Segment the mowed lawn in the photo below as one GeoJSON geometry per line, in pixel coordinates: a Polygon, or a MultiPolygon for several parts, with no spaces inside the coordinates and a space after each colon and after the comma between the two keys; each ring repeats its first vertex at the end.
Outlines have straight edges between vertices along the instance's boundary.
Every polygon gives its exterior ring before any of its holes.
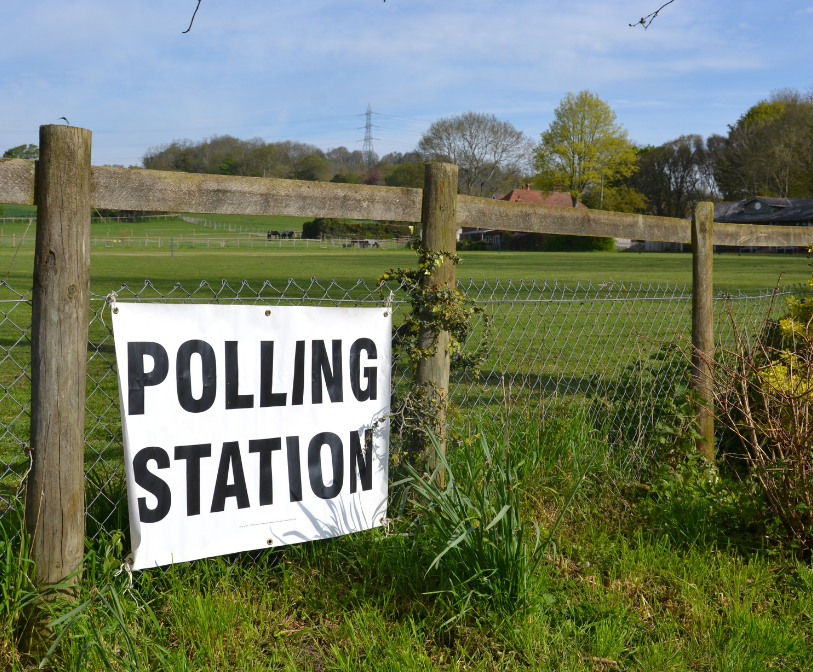
{"type": "MultiPolygon", "coordinates": [[[[173,238],[184,245],[193,240],[239,237],[247,241],[254,240],[255,249],[196,249],[174,246],[174,257],[166,244],[161,248],[105,248],[102,243],[92,248],[92,291],[103,295],[125,284],[139,288],[147,278],[160,289],[167,289],[179,282],[188,288],[196,287],[201,280],[260,283],[267,280],[278,286],[292,278],[298,282],[309,281],[313,277],[323,282],[333,279],[342,284],[353,283],[360,279],[371,282],[387,269],[412,265],[416,257],[410,250],[343,249],[314,249],[315,241],[306,249],[278,248],[272,242],[267,249],[256,247],[265,244],[263,236],[249,235],[249,229],[299,230],[307,218],[210,215],[191,216],[232,225],[215,229],[180,220],[162,220],[133,223],[93,223],[91,235],[96,237],[173,238]]],[[[557,282],[566,284],[615,282],[691,284],[691,253],[598,253],[462,252],[457,272],[460,279],[515,281],[557,282]]],[[[714,257],[716,288],[728,292],[750,292],[775,285],[781,274],[784,285],[805,282],[811,277],[806,255],[751,254],[721,254],[714,257]]],[[[30,288],[33,265],[33,242],[36,227],[23,222],[0,222],[0,272],[4,278],[21,239],[25,234],[26,244],[20,248],[8,278],[15,288],[30,288]]],[[[6,206],[7,216],[35,215],[35,209],[30,206],[6,206]]]]}
{"type": "MultiPolygon", "coordinates": [[[[104,295],[125,283],[134,289],[148,279],[159,288],[167,289],[179,282],[186,288],[194,288],[203,280],[219,283],[224,279],[235,284],[245,280],[254,285],[267,280],[277,285],[291,279],[308,283],[313,276],[323,282],[333,279],[342,284],[352,283],[360,279],[371,282],[389,268],[411,266],[416,258],[410,250],[304,249],[206,250],[176,249],[172,257],[169,249],[116,249],[94,248],[91,254],[92,291],[104,295]]],[[[615,282],[691,284],[691,255],[687,253],[594,253],[464,252],[457,270],[460,279],[515,281],[557,282],[565,284],[615,282]]],[[[804,283],[810,278],[809,260],[803,255],[750,255],[722,254],[714,257],[715,288],[730,292],[749,292],[775,285],[781,274],[783,284],[804,283]]],[[[33,246],[20,248],[7,279],[14,288],[25,289],[31,287],[33,267],[33,246]]],[[[0,271],[4,277],[9,269],[15,249],[0,247],[0,271]]]]}

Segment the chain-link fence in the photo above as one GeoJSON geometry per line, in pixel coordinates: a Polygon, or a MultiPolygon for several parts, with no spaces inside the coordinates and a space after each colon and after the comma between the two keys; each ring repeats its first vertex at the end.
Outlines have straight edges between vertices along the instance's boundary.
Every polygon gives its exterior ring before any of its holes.
{"type": "MultiPolygon", "coordinates": [[[[691,327],[691,293],[687,286],[616,283],[566,285],[529,282],[473,281],[458,283],[466,297],[485,308],[493,323],[487,332],[481,319],[470,336],[471,344],[485,340],[486,356],[480,372],[452,375],[450,396],[459,412],[456,421],[471,426],[487,422],[503,425],[577,406],[633,463],[646,460],[648,434],[668,401],[689,385],[689,370],[686,356],[691,327]]],[[[87,532],[93,537],[102,527],[123,529],[127,526],[122,458],[123,454],[117,378],[112,329],[104,296],[92,295],[89,333],[86,416],[87,532]]],[[[0,518],[6,511],[9,494],[16,491],[29,466],[30,358],[31,293],[0,283],[0,518]]],[[[280,305],[345,306],[381,306],[390,291],[360,281],[350,286],[313,281],[303,284],[290,281],[282,287],[266,282],[259,286],[202,283],[193,289],[178,284],[166,291],[148,282],[136,289],[124,285],[117,293],[119,301],[280,305]]],[[[773,317],[783,312],[787,295],[810,296],[807,287],[791,287],[774,299],[772,290],[733,295],[719,294],[715,300],[715,328],[718,344],[732,343],[731,323],[725,312],[730,310],[745,333],[755,333],[772,307],[773,317]]],[[[394,346],[409,305],[403,292],[393,286],[394,346]]],[[[403,389],[411,377],[409,365],[394,347],[392,386],[403,389]]]]}

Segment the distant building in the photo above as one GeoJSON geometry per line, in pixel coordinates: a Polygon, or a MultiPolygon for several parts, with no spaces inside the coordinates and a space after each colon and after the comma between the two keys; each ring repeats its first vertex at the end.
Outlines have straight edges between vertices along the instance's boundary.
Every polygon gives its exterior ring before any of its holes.
{"type": "MultiPolygon", "coordinates": [[[[813,198],[803,198],[789,199],[758,196],[735,202],[722,202],[714,205],[714,221],[722,223],[765,225],[800,226],[813,226],[813,198]]],[[[748,247],[714,246],[721,251],[754,252],[758,250],[772,250],[786,253],[800,251],[806,251],[806,248],[789,247],[767,248],[748,247]]]]}
{"type": "Polygon", "coordinates": [[[813,198],[788,199],[757,196],[746,200],[735,202],[723,202],[715,204],[714,211],[714,221],[724,223],[799,226],[813,226],[813,198]]]}
{"type": "MultiPolygon", "coordinates": [[[[537,190],[532,190],[530,184],[522,184],[519,189],[514,189],[507,193],[494,193],[491,198],[495,200],[501,200],[511,202],[529,203],[560,207],[573,207],[573,202],[570,194],[566,192],[545,192],[537,190]]],[[[472,242],[481,241],[496,245],[500,242],[503,232],[499,230],[483,229],[464,227],[457,240],[467,240],[472,242]]],[[[576,207],[586,209],[582,203],[578,203],[576,207]]],[[[515,233],[514,236],[522,236],[522,233],[515,233]]]]}
{"type": "MultiPolygon", "coordinates": [[[[549,192],[545,192],[537,190],[532,190],[530,184],[523,184],[519,189],[515,189],[505,194],[496,193],[492,195],[492,199],[513,202],[529,203],[561,207],[573,207],[573,199],[569,193],[556,191],[549,192]]],[[[582,203],[578,203],[575,207],[587,209],[582,203]]]]}

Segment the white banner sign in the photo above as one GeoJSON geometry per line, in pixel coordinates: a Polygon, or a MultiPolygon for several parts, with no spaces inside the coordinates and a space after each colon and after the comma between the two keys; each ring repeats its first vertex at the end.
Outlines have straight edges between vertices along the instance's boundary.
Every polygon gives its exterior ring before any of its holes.
{"type": "Polygon", "coordinates": [[[113,319],[119,386],[134,569],[337,536],[382,525],[387,503],[388,425],[385,417],[390,401],[391,316],[387,309],[145,304],[119,303],[113,319]]]}

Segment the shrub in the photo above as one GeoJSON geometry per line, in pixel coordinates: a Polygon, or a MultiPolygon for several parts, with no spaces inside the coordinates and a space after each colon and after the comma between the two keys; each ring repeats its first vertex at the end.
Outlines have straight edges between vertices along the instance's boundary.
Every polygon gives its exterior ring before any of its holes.
{"type": "Polygon", "coordinates": [[[361,177],[357,174],[347,172],[349,173],[337,173],[330,181],[334,183],[357,184],[361,184],[361,177]]]}
{"type": "Polygon", "coordinates": [[[788,314],[776,324],[771,318],[772,302],[756,335],[750,338],[737,323],[730,305],[726,308],[734,334],[734,345],[721,351],[713,361],[698,352],[710,364],[714,380],[714,399],[719,419],[740,443],[750,479],[762,496],[777,525],[773,525],[780,538],[802,558],[809,558],[813,549],[813,448],[813,307],[810,302],[790,299],[788,314]]]}
{"type": "Polygon", "coordinates": [[[531,233],[521,235],[513,235],[504,239],[503,244],[504,249],[518,251],[543,251],[547,234],[531,233]]]}
{"type": "Polygon", "coordinates": [[[579,236],[555,234],[546,234],[541,249],[542,251],[555,252],[567,252],[614,251],[615,247],[615,238],[590,236],[579,236]]]}
{"type": "Polygon", "coordinates": [[[355,222],[341,219],[325,218],[319,218],[303,224],[302,238],[319,239],[323,236],[364,238],[390,238],[411,235],[409,226],[405,224],[382,222],[355,222]]]}
{"type": "Polygon", "coordinates": [[[481,251],[492,250],[495,248],[491,244],[485,241],[474,241],[462,240],[457,242],[457,251],[481,251]]]}

